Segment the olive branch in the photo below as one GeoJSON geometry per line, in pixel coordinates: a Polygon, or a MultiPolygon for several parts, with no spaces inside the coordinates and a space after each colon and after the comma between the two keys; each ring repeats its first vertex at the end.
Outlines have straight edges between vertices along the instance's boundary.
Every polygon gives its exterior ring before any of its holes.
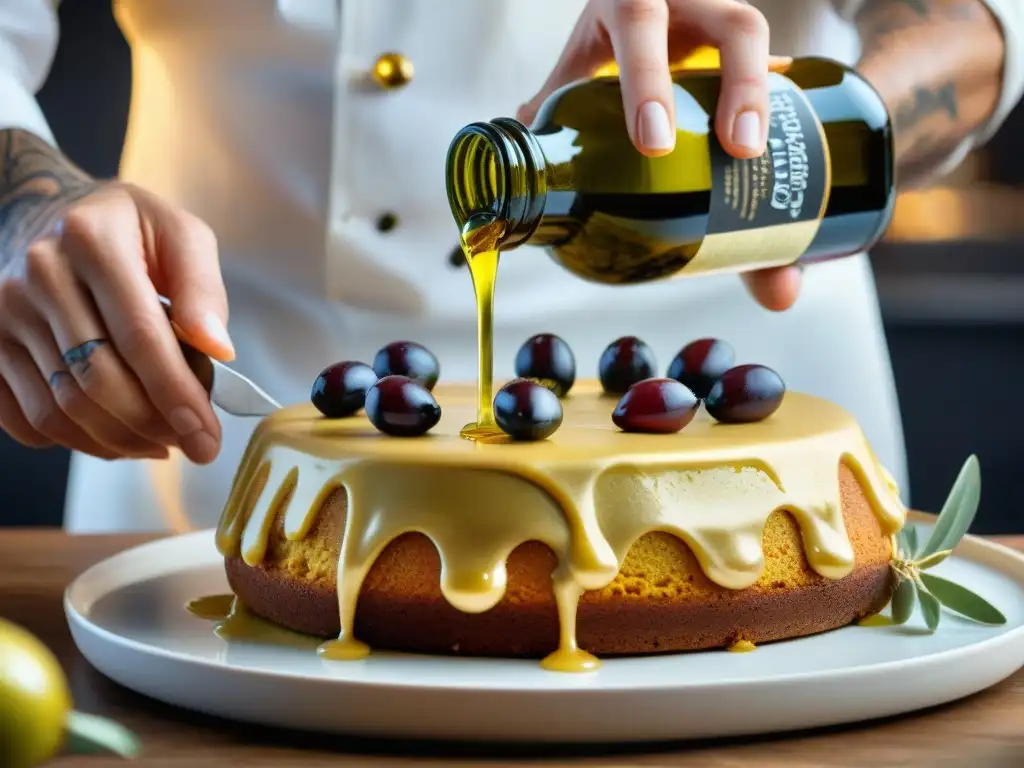
{"type": "Polygon", "coordinates": [[[892,624],[906,624],[913,612],[915,600],[920,607],[928,630],[933,633],[939,625],[942,607],[980,623],[992,625],[1006,624],[1006,617],[985,599],[960,584],[926,572],[946,559],[960,542],[972,524],[979,505],[981,484],[979,462],[973,454],[965,462],[938,517],[930,536],[921,546],[916,528],[907,526],[896,536],[891,566],[899,580],[890,600],[892,624]]]}

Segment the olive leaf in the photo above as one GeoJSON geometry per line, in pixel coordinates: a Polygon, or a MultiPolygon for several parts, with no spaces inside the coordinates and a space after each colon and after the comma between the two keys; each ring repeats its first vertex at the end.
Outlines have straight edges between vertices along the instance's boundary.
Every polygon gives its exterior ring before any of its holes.
{"type": "Polygon", "coordinates": [[[981,487],[980,468],[976,456],[971,455],[964,464],[940,513],[930,537],[921,551],[915,553],[915,557],[925,557],[943,550],[952,550],[965,535],[973,521],[979,505],[981,487]]]}
{"type": "Polygon", "coordinates": [[[893,624],[903,624],[908,621],[913,611],[916,588],[914,582],[908,578],[901,578],[895,590],[891,599],[891,611],[893,624]]]}
{"type": "Polygon", "coordinates": [[[952,552],[952,550],[946,549],[915,561],[915,564],[918,570],[924,571],[933,567],[944,561],[952,552]]]}
{"type": "Polygon", "coordinates": [[[981,485],[979,464],[976,456],[971,455],[964,464],[937,519],[933,530],[923,547],[919,546],[917,528],[907,525],[897,536],[897,545],[892,557],[892,568],[899,580],[890,602],[893,623],[903,624],[911,617],[916,597],[928,630],[934,632],[939,625],[942,606],[969,619],[987,624],[998,625],[1005,624],[1006,620],[1002,613],[983,598],[964,587],[949,580],[924,572],[947,559],[970,528],[978,509],[981,485]]]}
{"type": "Polygon", "coordinates": [[[930,631],[934,632],[938,626],[940,619],[940,615],[941,609],[939,600],[925,588],[921,585],[916,585],[917,596],[919,605],[927,627],[930,631]]]}
{"type": "Polygon", "coordinates": [[[920,573],[919,577],[929,592],[933,595],[947,608],[977,622],[994,625],[1004,625],[1007,620],[1001,612],[982,597],[959,585],[947,579],[926,573],[920,573]]]}
{"type": "Polygon", "coordinates": [[[65,725],[67,750],[74,754],[87,754],[99,752],[110,752],[127,759],[137,757],[140,751],[139,741],[128,729],[109,719],[76,711],[72,711],[67,714],[65,725]]]}
{"type": "Polygon", "coordinates": [[[901,548],[908,558],[912,558],[916,555],[919,545],[917,528],[913,526],[909,525],[903,528],[900,532],[899,537],[901,548]]]}

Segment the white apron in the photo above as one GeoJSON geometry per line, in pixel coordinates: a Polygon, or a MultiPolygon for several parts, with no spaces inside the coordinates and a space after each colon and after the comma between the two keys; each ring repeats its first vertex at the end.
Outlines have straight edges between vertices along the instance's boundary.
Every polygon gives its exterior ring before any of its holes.
{"type": "MultiPolygon", "coordinates": [[[[458,238],[444,189],[444,162],[450,138],[466,123],[511,114],[539,88],[556,60],[583,5],[580,0],[119,0],[116,14],[133,48],[134,88],[121,176],[164,195],[206,220],[218,234],[230,301],[230,331],[239,354],[235,365],[285,404],[305,401],[317,372],[342,358],[369,360],[376,349],[392,340],[412,338],[429,346],[441,360],[443,380],[474,381],[476,371],[475,310],[469,274],[447,260],[458,238]],[[380,53],[403,53],[415,66],[414,80],[401,89],[383,90],[369,84],[367,74],[380,53]],[[398,226],[381,233],[375,223],[385,213],[395,214],[398,226]]],[[[575,350],[580,376],[595,376],[599,352],[615,337],[634,333],[651,344],[663,369],[681,345],[700,336],[718,336],[734,344],[740,361],[765,363],[779,371],[790,388],[828,398],[855,413],[882,461],[905,490],[906,468],[897,402],[869,264],[863,255],[807,268],[802,295],[793,310],[776,314],[758,307],[736,276],[701,277],[635,287],[593,286],[562,270],[539,249],[523,247],[507,255],[500,267],[496,305],[496,376],[510,376],[515,349],[531,334],[547,330],[563,336],[575,350]]],[[[254,422],[222,415],[224,442],[219,459],[205,467],[193,466],[176,454],[168,461],[103,461],[76,454],[72,463],[65,522],[70,531],[179,530],[215,525],[254,422]]],[[[826,0],[773,0],[757,3],[770,19],[774,53],[821,54],[851,62],[858,56],[858,38],[826,0]]]]}

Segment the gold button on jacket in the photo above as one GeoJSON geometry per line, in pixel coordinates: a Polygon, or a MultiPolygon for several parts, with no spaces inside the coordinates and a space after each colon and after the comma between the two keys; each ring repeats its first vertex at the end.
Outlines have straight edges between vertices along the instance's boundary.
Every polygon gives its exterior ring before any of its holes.
{"type": "Polygon", "coordinates": [[[413,64],[409,59],[399,53],[384,53],[378,57],[374,65],[372,74],[375,80],[382,88],[389,89],[401,88],[412,80],[414,72],[413,64]]]}

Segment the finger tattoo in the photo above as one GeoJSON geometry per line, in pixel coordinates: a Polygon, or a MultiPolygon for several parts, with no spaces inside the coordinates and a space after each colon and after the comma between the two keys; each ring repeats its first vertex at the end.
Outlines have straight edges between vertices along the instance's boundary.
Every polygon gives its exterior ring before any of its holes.
{"type": "Polygon", "coordinates": [[[107,339],[92,339],[68,350],[62,354],[61,359],[68,368],[73,368],[78,365],[80,374],[88,371],[91,365],[90,359],[94,352],[108,343],[107,339]]]}
{"type": "Polygon", "coordinates": [[[66,377],[71,377],[70,372],[62,369],[54,372],[49,378],[48,382],[51,389],[56,389],[66,377]]]}

